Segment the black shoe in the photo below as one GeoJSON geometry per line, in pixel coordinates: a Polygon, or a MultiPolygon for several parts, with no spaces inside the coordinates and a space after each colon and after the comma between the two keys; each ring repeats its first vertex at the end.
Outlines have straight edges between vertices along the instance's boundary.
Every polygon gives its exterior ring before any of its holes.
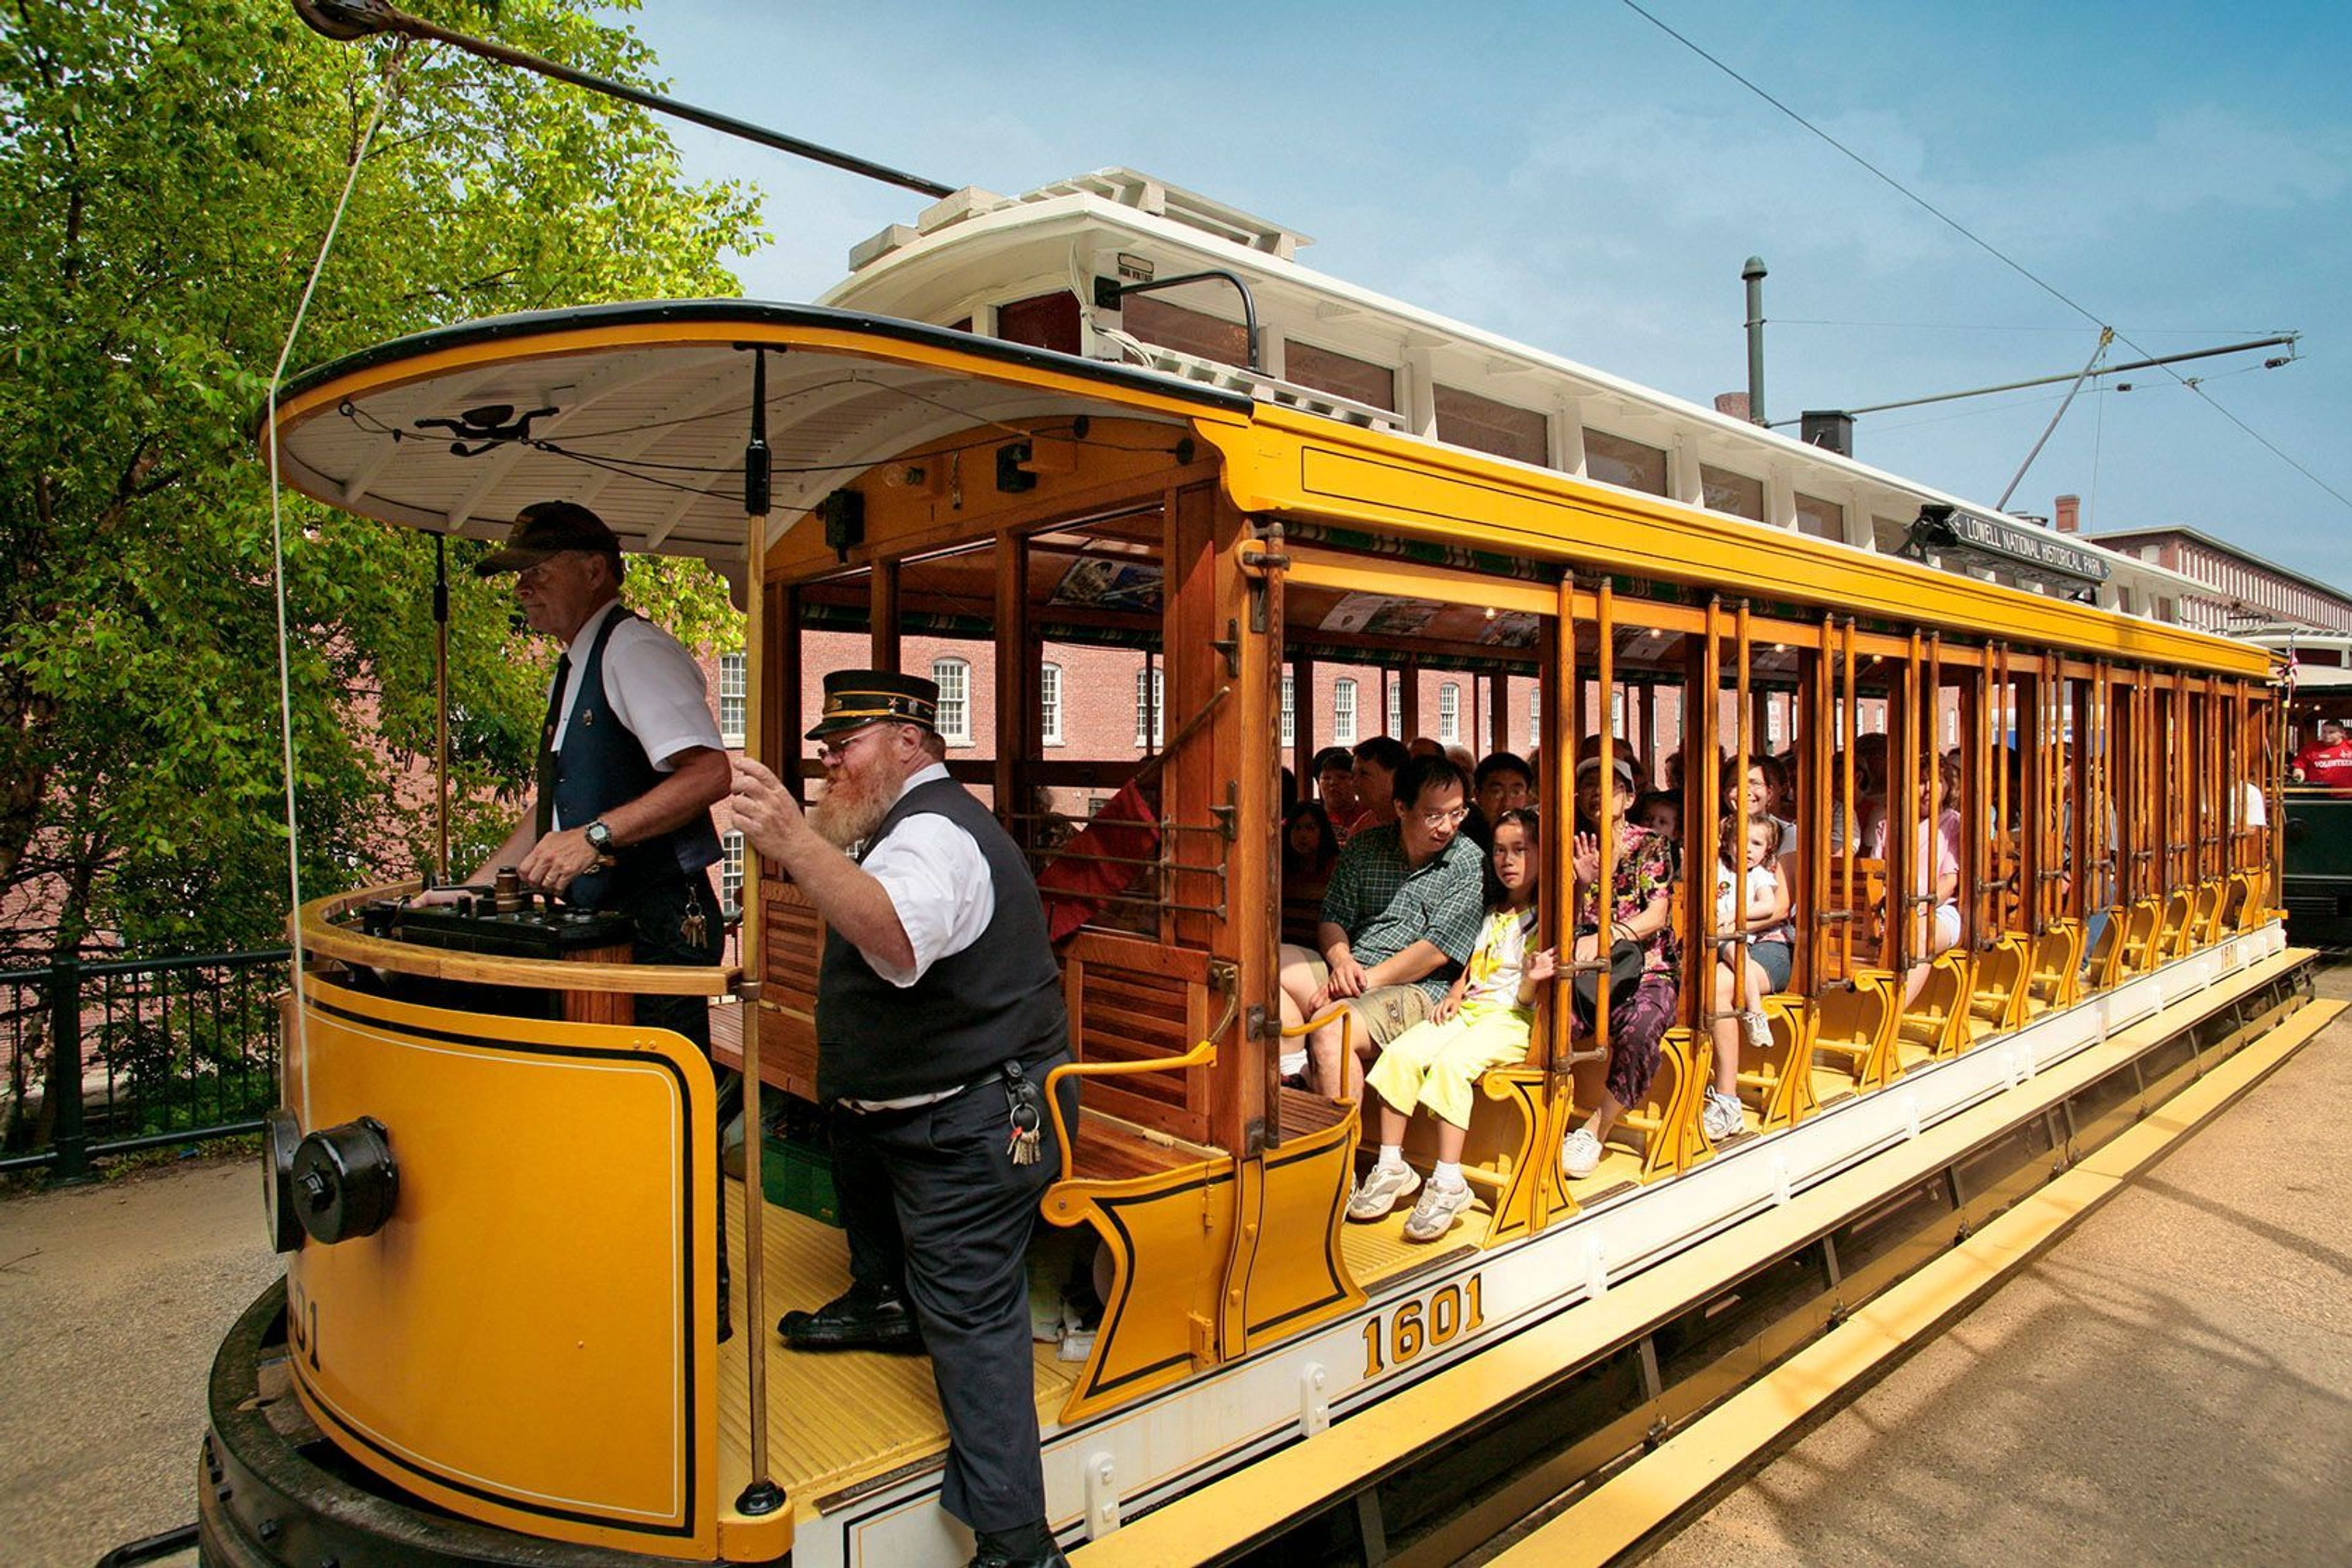
{"type": "Polygon", "coordinates": [[[977,1532],[977,1549],[969,1568],[1069,1568],[1043,1520],[1004,1531],[977,1532]]]}
{"type": "Polygon", "coordinates": [[[920,1351],[923,1345],[911,1311],[898,1290],[891,1288],[856,1286],[816,1311],[788,1311],[778,1323],[778,1331],[793,1348],[807,1350],[859,1349],[920,1351]]]}

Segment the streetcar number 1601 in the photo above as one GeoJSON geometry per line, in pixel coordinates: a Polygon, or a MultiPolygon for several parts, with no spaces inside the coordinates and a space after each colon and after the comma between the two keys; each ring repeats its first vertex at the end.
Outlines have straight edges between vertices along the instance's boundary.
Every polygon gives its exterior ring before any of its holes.
{"type": "Polygon", "coordinates": [[[1459,1283],[1447,1284],[1424,1298],[1406,1301],[1367,1321],[1362,1330],[1366,1356],[1364,1377],[1370,1380],[1390,1367],[1406,1364],[1428,1349],[1443,1346],[1463,1332],[1477,1330],[1484,1323],[1480,1275],[1474,1274],[1459,1283]]]}

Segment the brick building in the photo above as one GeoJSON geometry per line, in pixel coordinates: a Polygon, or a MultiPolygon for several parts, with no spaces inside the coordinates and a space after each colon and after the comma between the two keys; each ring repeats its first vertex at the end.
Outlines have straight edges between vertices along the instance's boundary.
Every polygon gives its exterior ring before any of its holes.
{"type": "MultiPolygon", "coordinates": [[[[2186,595],[2176,606],[2179,620],[2200,629],[2272,640],[2274,636],[2301,629],[2340,637],[2352,633],[2352,595],[2264,559],[2191,527],[2175,526],[2112,531],[2084,536],[2102,546],[2180,574],[2213,589],[2210,595],[2186,595]]],[[[2077,497],[2058,497],[2055,526],[2062,531],[2075,532],[2080,510],[2077,497]]],[[[2335,663],[2340,655],[2330,649],[2323,662],[2335,663]]]]}

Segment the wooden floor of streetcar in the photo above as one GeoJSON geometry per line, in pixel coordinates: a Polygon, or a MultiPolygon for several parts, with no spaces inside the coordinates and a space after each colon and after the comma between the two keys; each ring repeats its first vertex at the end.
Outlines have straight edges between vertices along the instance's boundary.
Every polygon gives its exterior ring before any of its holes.
{"type": "MultiPolygon", "coordinates": [[[[939,1459],[948,1439],[928,1355],[854,1351],[803,1352],[785,1348],[775,1323],[787,1311],[820,1307],[847,1289],[849,1279],[845,1235],[834,1226],[769,1203],[764,1211],[765,1322],[751,1322],[745,1300],[742,1184],[730,1178],[724,1182],[729,1242],[736,1277],[733,1337],[719,1348],[719,1436],[723,1465],[735,1490],[749,1475],[748,1357],[754,1346],[766,1349],[771,1476],[804,1507],[886,1474],[939,1459]]],[[[1081,1365],[1059,1361],[1057,1344],[1034,1345],[1034,1388],[1039,1421],[1046,1426],[1057,1417],[1081,1365]]]]}

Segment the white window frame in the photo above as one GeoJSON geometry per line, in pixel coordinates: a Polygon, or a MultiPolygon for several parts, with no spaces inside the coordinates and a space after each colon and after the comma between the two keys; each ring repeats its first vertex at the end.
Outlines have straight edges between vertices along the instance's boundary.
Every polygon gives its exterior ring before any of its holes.
{"type": "Polygon", "coordinates": [[[1137,670],[1135,683],[1135,744],[1138,748],[1157,750],[1164,744],[1164,669],[1157,665],[1149,665],[1137,670]]]}
{"type": "Polygon", "coordinates": [[[730,830],[721,838],[722,854],[719,894],[723,912],[731,918],[740,913],[742,907],[741,896],[746,879],[746,836],[740,830],[730,830]]]}
{"type": "Polygon", "coordinates": [[[1441,683],[1438,692],[1438,740],[1441,744],[1451,745],[1460,743],[1461,731],[1460,718],[1460,688],[1457,682],[1447,681],[1441,683]]]}
{"type": "Polygon", "coordinates": [[[1358,684],[1352,678],[1341,677],[1334,682],[1334,697],[1332,739],[1334,744],[1351,747],[1358,742],[1357,708],[1358,684]]]}
{"type": "Polygon", "coordinates": [[[1280,692],[1279,742],[1284,748],[1295,746],[1297,742],[1297,720],[1295,672],[1286,668],[1282,673],[1280,692]]]}
{"type": "Polygon", "coordinates": [[[939,687],[938,728],[942,740],[953,746],[971,746],[971,665],[966,659],[951,656],[940,656],[931,660],[930,678],[939,687]]]}
{"type": "Polygon", "coordinates": [[[1387,692],[1384,732],[1400,740],[1412,739],[1404,734],[1403,708],[1403,676],[1400,676],[1386,682],[1387,692]]]}
{"type": "Polygon", "coordinates": [[[718,718],[723,746],[739,749],[745,744],[747,719],[748,686],[748,659],[745,652],[721,653],[718,660],[719,679],[718,718]]]}
{"type": "Polygon", "coordinates": [[[1058,746],[1065,744],[1063,722],[1063,669],[1058,664],[1048,661],[1041,664],[1039,671],[1040,739],[1043,745],[1058,746]]]}

